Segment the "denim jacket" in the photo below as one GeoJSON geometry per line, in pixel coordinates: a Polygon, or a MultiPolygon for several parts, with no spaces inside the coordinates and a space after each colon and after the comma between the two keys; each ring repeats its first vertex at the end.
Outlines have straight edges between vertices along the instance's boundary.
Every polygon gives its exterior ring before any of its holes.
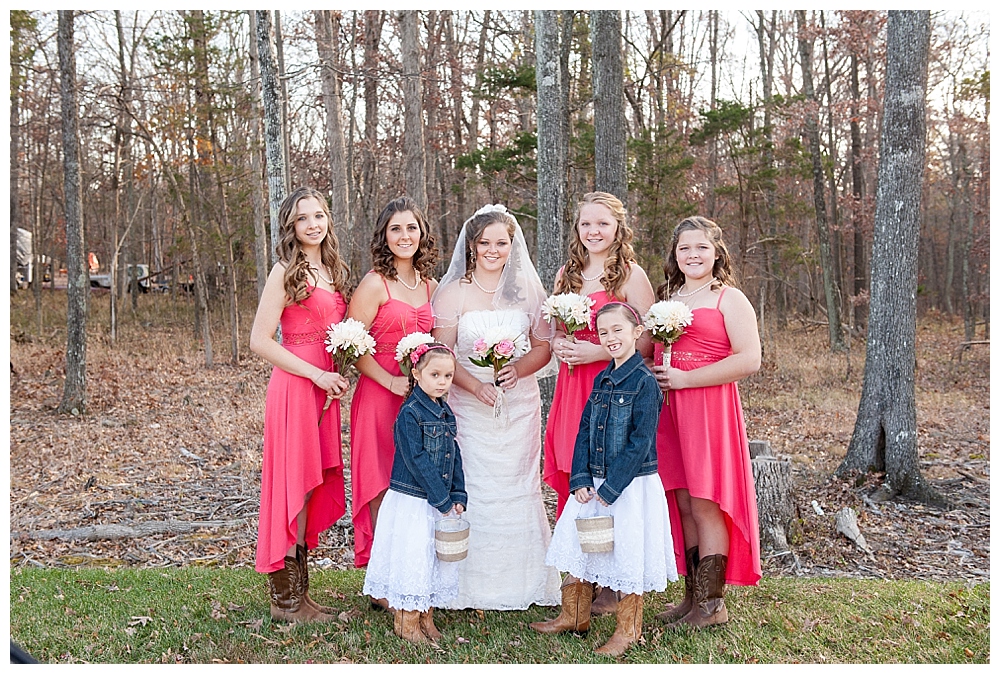
{"type": "Polygon", "coordinates": [[[394,425],[395,450],[389,487],[398,492],[426,499],[430,505],[442,513],[447,514],[455,503],[467,504],[460,450],[456,440],[456,418],[445,400],[439,404],[430,398],[419,386],[415,386],[411,394],[402,405],[394,425]]]}
{"type": "Polygon", "coordinates": [[[593,390],[585,406],[575,444],[570,481],[570,491],[593,486],[593,477],[606,480],[596,492],[609,505],[613,503],[636,476],[657,474],[656,435],[662,401],[662,395],[652,372],[644,363],[640,354],[636,353],[616,369],[613,361],[595,378],[593,390]]]}

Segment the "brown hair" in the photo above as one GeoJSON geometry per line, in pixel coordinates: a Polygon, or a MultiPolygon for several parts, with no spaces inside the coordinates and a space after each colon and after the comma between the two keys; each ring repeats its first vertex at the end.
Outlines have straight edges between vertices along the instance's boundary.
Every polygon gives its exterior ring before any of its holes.
{"type": "Polygon", "coordinates": [[[674,229],[663,269],[665,280],[657,289],[657,299],[668,299],[672,293],[684,285],[685,277],[679,268],[676,258],[676,250],[680,235],[687,231],[701,231],[716,249],[717,258],[714,262],[712,272],[717,281],[712,284],[714,289],[726,285],[733,287],[738,287],[732,268],[731,257],[722,238],[722,230],[716,223],[701,216],[691,216],[682,220],[674,229]]]}
{"type": "MultiPolygon", "coordinates": [[[[438,356],[442,357],[447,356],[451,357],[456,364],[457,369],[457,360],[452,349],[445,344],[438,342],[430,342],[425,345],[427,349],[410,368],[407,374],[409,386],[404,398],[408,398],[412,393],[416,384],[416,380],[413,373],[417,368],[422,371],[432,357],[438,356]]],[[[409,354],[405,357],[409,358],[409,354]]]]}
{"type": "Polygon", "coordinates": [[[386,230],[389,222],[396,213],[412,212],[421,232],[417,250],[412,259],[413,268],[423,277],[430,278],[438,261],[439,253],[434,236],[423,212],[412,198],[404,195],[389,201],[378,216],[370,245],[373,267],[375,271],[386,279],[393,280],[397,278],[394,256],[387,242],[386,230]]]}
{"type": "Polygon", "coordinates": [[[574,229],[575,235],[571,237],[568,246],[568,260],[554,292],[579,292],[583,284],[582,272],[587,262],[589,253],[580,239],[578,227],[582,208],[590,204],[598,204],[606,206],[611,212],[617,223],[614,241],[611,246],[605,264],[602,284],[609,295],[618,298],[630,272],[632,263],[636,262],[636,256],[632,246],[633,232],[627,223],[627,212],[621,200],[608,192],[592,192],[584,195],[582,200],[578,203],[574,229]]]}
{"type": "Polygon", "coordinates": [[[487,212],[472,216],[465,224],[466,230],[466,270],[463,278],[471,284],[472,274],[475,270],[476,264],[477,243],[485,228],[498,222],[505,224],[507,231],[512,243],[516,232],[516,220],[508,212],[496,210],[487,212]]]}
{"type": "Polygon", "coordinates": [[[614,301],[604,304],[596,313],[594,319],[594,325],[596,326],[597,319],[601,316],[612,311],[617,311],[626,318],[633,327],[637,327],[643,324],[641,319],[635,308],[631,304],[624,302],[614,301]]]}
{"type": "Polygon", "coordinates": [[[311,292],[308,288],[309,264],[296,237],[294,220],[298,204],[301,200],[312,197],[320,203],[329,223],[327,234],[320,244],[321,259],[323,264],[331,274],[334,288],[342,293],[346,293],[349,275],[349,269],[339,255],[339,242],[334,231],[334,223],[325,197],[318,191],[309,187],[300,187],[287,196],[283,201],[279,210],[279,230],[275,256],[285,265],[284,280],[284,289],[287,297],[297,305],[310,296],[311,292]]]}

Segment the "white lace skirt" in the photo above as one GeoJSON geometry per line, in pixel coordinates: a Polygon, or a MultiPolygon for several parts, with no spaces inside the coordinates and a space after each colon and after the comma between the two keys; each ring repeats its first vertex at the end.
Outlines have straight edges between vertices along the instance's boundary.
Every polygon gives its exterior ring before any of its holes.
{"type": "MultiPolygon", "coordinates": [[[[555,527],[545,560],[547,564],[583,580],[596,583],[627,594],[640,594],[651,591],[663,591],[668,583],[678,578],[676,569],[667,503],[661,480],[657,474],[635,477],[614,504],[605,508],[594,497],[588,504],[581,504],[571,495],[555,527]],[[606,553],[586,553],[581,550],[575,523],[576,516],[590,517],[597,515],[611,515],[614,519],[614,550],[606,553]]],[[[604,480],[594,479],[596,490],[604,480]]]]}
{"type": "Polygon", "coordinates": [[[435,554],[434,533],[435,523],[443,516],[424,499],[400,493],[390,489],[386,493],[379,510],[370,559],[367,568],[363,590],[365,594],[377,598],[385,598],[393,609],[424,611],[431,607],[441,607],[458,596],[458,569],[460,562],[441,562],[435,554]]]}

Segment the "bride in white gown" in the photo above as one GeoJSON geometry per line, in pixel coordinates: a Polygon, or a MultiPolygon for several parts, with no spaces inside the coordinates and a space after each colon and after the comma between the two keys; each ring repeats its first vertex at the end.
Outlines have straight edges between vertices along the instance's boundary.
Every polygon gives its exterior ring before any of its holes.
{"type": "Polygon", "coordinates": [[[435,316],[434,337],[455,348],[459,365],[448,401],[457,419],[457,439],[461,452],[468,496],[467,518],[470,524],[469,553],[459,568],[460,596],[445,608],[521,610],[533,604],[556,605],[560,602],[559,573],[543,563],[551,534],[541,497],[540,464],[541,442],[541,408],[536,374],[550,362],[551,328],[541,319],[540,308],[546,294],[530,259],[520,226],[502,205],[481,208],[462,228],[449,268],[432,299],[435,316]],[[528,338],[531,350],[499,371],[495,383],[492,369],[475,365],[469,360],[476,340],[497,329],[528,338]]]}

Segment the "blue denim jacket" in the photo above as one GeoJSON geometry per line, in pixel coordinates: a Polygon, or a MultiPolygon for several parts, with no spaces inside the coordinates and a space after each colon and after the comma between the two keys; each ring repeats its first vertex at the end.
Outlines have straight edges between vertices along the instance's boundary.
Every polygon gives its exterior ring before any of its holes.
{"type": "Polygon", "coordinates": [[[456,418],[445,400],[439,404],[430,398],[419,386],[415,386],[412,392],[403,404],[394,424],[395,450],[389,488],[402,493],[426,499],[431,506],[443,513],[448,513],[456,502],[467,506],[467,497],[459,447],[456,441],[456,418]]]}
{"type": "Polygon", "coordinates": [[[570,491],[593,486],[593,477],[606,480],[596,492],[609,505],[613,503],[636,476],[657,474],[656,435],[662,401],[662,395],[652,372],[644,363],[640,354],[637,352],[617,369],[613,361],[595,378],[593,390],[585,406],[575,444],[570,481],[570,491]]]}

